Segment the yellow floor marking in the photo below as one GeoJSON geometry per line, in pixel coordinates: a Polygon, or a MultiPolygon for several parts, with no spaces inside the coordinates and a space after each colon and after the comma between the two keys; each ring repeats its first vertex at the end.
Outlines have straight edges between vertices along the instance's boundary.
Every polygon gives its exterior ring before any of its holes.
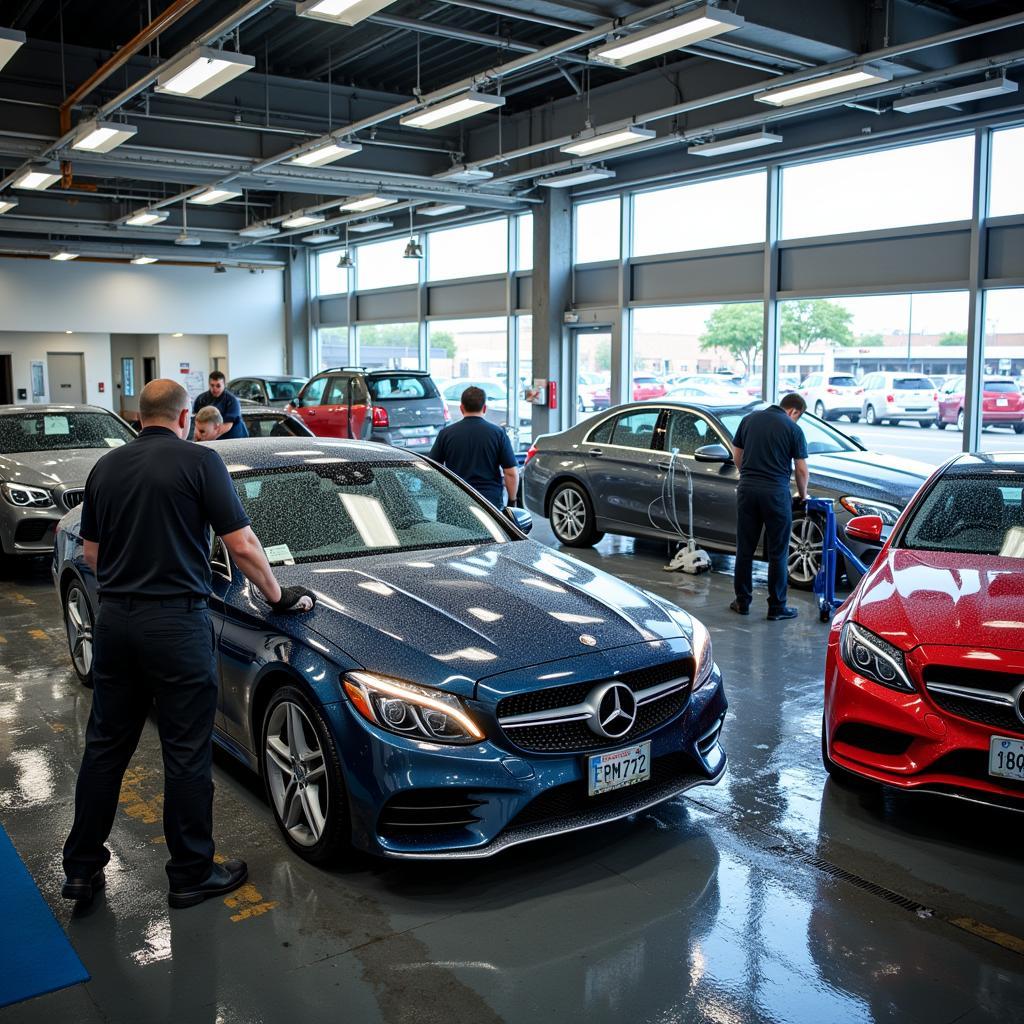
{"type": "Polygon", "coordinates": [[[165,837],[162,835],[154,837],[149,841],[154,845],[163,844],[165,843],[165,837]]]}
{"type": "Polygon", "coordinates": [[[0,644],[6,644],[7,640],[5,636],[0,635],[0,644]]]}
{"type": "Polygon", "coordinates": [[[162,821],[163,799],[162,794],[147,798],[141,792],[141,785],[148,780],[152,773],[145,769],[138,768],[134,769],[130,768],[126,773],[123,780],[119,799],[122,809],[127,815],[149,825],[162,821]]]}
{"type": "Polygon", "coordinates": [[[16,603],[27,606],[35,606],[36,602],[26,597],[22,594],[18,592],[13,592],[10,596],[16,603]]]}
{"type": "Polygon", "coordinates": [[[246,883],[232,895],[225,898],[224,903],[228,907],[239,911],[231,916],[231,921],[237,922],[264,914],[277,906],[279,901],[264,901],[261,894],[252,883],[246,883]]]}
{"type": "Polygon", "coordinates": [[[1004,932],[968,917],[947,918],[948,922],[956,927],[969,932],[1020,955],[1024,955],[1024,939],[1004,932]]]}
{"type": "Polygon", "coordinates": [[[48,639],[47,633],[40,629],[33,629],[29,631],[29,635],[35,639],[43,640],[48,639]]]}
{"type": "Polygon", "coordinates": [[[49,722],[49,726],[54,733],[59,733],[65,731],[66,729],[65,725],[55,722],[49,722]]]}

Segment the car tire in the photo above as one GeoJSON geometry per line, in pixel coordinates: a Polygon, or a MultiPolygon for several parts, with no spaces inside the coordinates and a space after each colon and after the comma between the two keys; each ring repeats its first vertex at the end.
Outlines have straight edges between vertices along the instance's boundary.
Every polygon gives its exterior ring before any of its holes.
{"type": "Polygon", "coordinates": [[[1014,432],[1019,435],[1024,433],[1024,423],[1020,423],[1018,424],[1014,424],[1013,427],[1014,432]]]}
{"type": "Polygon", "coordinates": [[[821,564],[823,555],[824,533],[818,516],[794,515],[790,538],[787,562],[789,585],[795,589],[806,591],[813,590],[814,581],[821,564]]]}
{"type": "Polygon", "coordinates": [[[920,427],[924,429],[930,429],[934,425],[935,421],[933,420],[919,420],[918,422],[920,427]]]}
{"type": "Polygon", "coordinates": [[[935,425],[940,431],[945,430],[948,425],[946,422],[940,419],[936,419],[935,425]]]}
{"type": "Polygon", "coordinates": [[[829,419],[827,411],[823,403],[820,400],[815,403],[814,410],[814,414],[820,419],[829,419]]]}
{"type": "Polygon", "coordinates": [[[828,754],[826,735],[826,720],[823,712],[821,727],[821,754],[823,766],[831,779],[845,788],[857,790],[866,790],[878,788],[878,784],[859,776],[834,762],[828,754]]]}
{"type": "Polygon", "coordinates": [[[83,584],[76,580],[68,586],[64,599],[64,621],[72,667],[78,679],[85,687],[93,688],[93,640],[94,620],[88,595],[83,584]]]}
{"type": "Polygon", "coordinates": [[[861,418],[861,414],[849,414],[848,418],[851,423],[858,423],[861,418]]]}
{"type": "Polygon", "coordinates": [[[875,425],[881,422],[877,419],[874,407],[871,405],[867,405],[865,412],[865,420],[867,425],[875,425]]]}
{"type": "Polygon", "coordinates": [[[561,545],[572,547],[590,547],[596,544],[603,538],[604,534],[596,529],[595,522],[596,518],[590,498],[580,486],[574,483],[569,482],[558,485],[552,494],[549,506],[549,513],[552,530],[561,545]]]}
{"type": "Polygon", "coordinates": [[[301,857],[314,865],[325,866],[336,862],[350,847],[351,826],[346,787],[336,746],[322,711],[297,687],[285,684],[273,693],[261,723],[260,769],[269,802],[286,843],[301,857]],[[301,776],[296,775],[296,768],[302,768],[301,776]]]}
{"type": "Polygon", "coordinates": [[[577,396],[577,409],[580,413],[585,411],[585,404],[581,396],[577,396]]]}
{"type": "Polygon", "coordinates": [[[965,427],[965,415],[963,410],[959,410],[957,417],[957,429],[963,434],[965,427]]]}

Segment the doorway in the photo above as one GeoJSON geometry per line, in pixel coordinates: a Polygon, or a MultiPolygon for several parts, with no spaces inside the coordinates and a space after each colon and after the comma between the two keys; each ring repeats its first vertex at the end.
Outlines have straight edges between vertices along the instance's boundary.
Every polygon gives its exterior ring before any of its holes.
{"type": "Polygon", "coordinates": [[[143,357],[143,384],[147,384],[156,378],[156,357],[151,356],[143,357]]]}
{"type": "Polygon", "coordinates": [[[569,403],[570,419],[573,425],[597,412],[607,409],[611,403],[611,331],[609,327],[590,328],[570,330],[570,347],[571,361],[570,378],[565,389],[569,403]]]}
{"type": "Polygon", "coordinates": [[[13,383],[12,356],[9,354],[0,354],[0,404],[11,404],[13,401],[13,383]]]}
{"type": "Polygon", "coordinates": [[[49,352],[47,356],[47,365],[50,401],[62,404],[85,404],[84,368],[84,355],[80,353],[57,353],[49,352]]]}

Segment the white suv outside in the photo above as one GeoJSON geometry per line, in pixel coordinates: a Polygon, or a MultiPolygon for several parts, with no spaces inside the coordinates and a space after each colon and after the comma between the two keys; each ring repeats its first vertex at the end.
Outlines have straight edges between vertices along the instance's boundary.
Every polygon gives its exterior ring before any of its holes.
{"type": "Polygon", "coordinates": [[[797,389],[798,393],[804,398],[809,409],[822,420],[836,420],[845,414],[853,424],[859,421],[862,410],[862,389],[850,373],[831,373],[817,372],[809,375],[797,389]]]}
{"type": "Polygon", "coordinates": [[[897,423],[901,420],[914,420],[923,428],[931,427],[936,420],[938,411],[938,395],[933,381],[923,374],[911,372],[874,372],[867,375],[861,380],[863,416],[867,424],[897,423]]]}

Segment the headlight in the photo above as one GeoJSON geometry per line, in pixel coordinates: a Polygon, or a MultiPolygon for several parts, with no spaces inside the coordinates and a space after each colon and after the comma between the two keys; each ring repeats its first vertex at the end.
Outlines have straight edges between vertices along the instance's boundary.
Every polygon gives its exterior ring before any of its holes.
{"type": "Polygon", "coordinates": [[[691,616],[692,632],[691,644],[696,667],[692,690],[696,691],[710,679],[713,668],[713,659],[712,644],[709,632],[702,622],[691,616]]]}
{"type": "Polygon", "coordinates": [[[884,525],[891,526],[895,524],[901,513],[901,509],[886,503],[853,496],[848,496],[840,498],[840,503],[844,509],[855,516],[872,515],[880,516],[884,525]]]}
{"type": "Polygon", "coordinates": [[[47,490],[14,483],[4,483],[0,489],[8,503],[17,507],[41,509],[55,507],[50,493],[47,490]]]}
{"type": "Polygon", "coordinates": [[[848,620],[842,627],[840,639],[840,649],[843,660],[848,666],[860,675],[884,686],[898,690],[914,692],[915,688],[908,675],[903,652],[875,634],[848,620]]]}
{"type": "Polygon", "coordinates": [[[403,681],[366,672],[350,672],[343,678],[344,687],[354,706],[364,718],[381,728],[394,733],[437,742],[460,744],[473,743],[485,739],[485,734],[468,715],[461,700],[456,696],[403,681]]]}

